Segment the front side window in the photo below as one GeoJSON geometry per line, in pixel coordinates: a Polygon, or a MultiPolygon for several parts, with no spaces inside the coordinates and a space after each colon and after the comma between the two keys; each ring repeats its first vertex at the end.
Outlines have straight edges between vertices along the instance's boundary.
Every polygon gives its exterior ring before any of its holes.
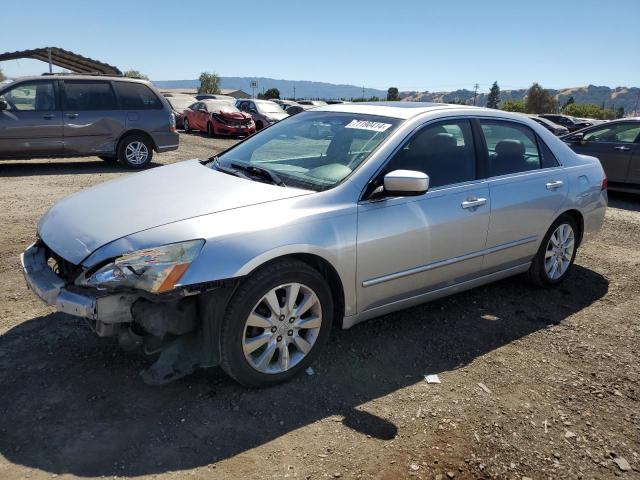
{"type": "Polygon", "coordinates": [[[639,138],[640,132],[640,124],[636,123],[621,123],[623,124],[606,125],[596,129],[584,135],[584,141],[618,143],[634,143],[639,138]]]}
{"type": "Polygon", "coordinates": [[[112,110],[117,109],[117,104],[115,96],[111,86],[109,82],[99,81],[64,81],[63,110],[76,110],[80,111],[95,110],[112,110]]]}
{"type": "Polygon", "coordinates": [[[526,126],[508,122],[488,120],[479,120],[485,138],[489,163],[489,170],[490,176],[497,176],[534,170],[541,168],[541,157],[537,145],[535,133],[526,126]]]}
{"type": "Polygon", "coordinates": [[[162,109],[162,104],[153,91],[147,86],[141,83],[119,81],[114,84],[119,97],[122,108],[132,110],[162,109]]]}
{"type": "Polygon", "coordinates": [[[476,176],[476,159],[471,126],[469,120],[453,120],[427,126],[415,134],[391,160],[384,170],[383,174],[396,170],[409,170],[423,172],[429,176],[429,189],[474,180],[476,176]]]}
{"type": "Polygon", "coordinates": [[[56,109],[55,92],[53,82],[49,81],[37,81],[33,82],[28,82],[17,85],[2,94],[0,98],[6,101],[8,105],[8,110],[13,111],[47,111],[56,109]]]}
{"type": "Polygon", "coordinates": [[[340,182],[369,157],[372,152],[398,127],[402,120],[388,117],[348,113],[320,112],[304,112],[278,123],[251,137],[219,156],[218,161],[222,167],[235,168],[234,165],[259,167],[277,174],[287,186],[294,186],[321,191],[331,188],[340,182]]]}

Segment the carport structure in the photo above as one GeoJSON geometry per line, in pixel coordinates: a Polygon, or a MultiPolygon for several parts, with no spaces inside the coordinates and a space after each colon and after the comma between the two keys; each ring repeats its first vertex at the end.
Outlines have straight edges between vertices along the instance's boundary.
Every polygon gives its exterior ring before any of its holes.
{"type": "Polygon", "coordinates": [[[42,48],[4,53],[0,54],[0,61],[28,58],[40,60],[49,64],[49,72],[52,73],[52,64],[76,73],[114,75],[121,75],[122,73],[117,67],[56,47],[45,47],[42,48]]]}

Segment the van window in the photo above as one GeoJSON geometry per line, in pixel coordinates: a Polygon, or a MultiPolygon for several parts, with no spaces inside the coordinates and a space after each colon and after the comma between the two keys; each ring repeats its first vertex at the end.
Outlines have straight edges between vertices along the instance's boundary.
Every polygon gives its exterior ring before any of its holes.
{"type": "Polygon", "coordinates": [[[93,110],[113,110],[117,109],[117,104],[113,90],[109,82],[101,81],[80,81],[64,80],[63,110],[76,110],[80,111],[93,110]]]}
{"type": "Polygon", "coordinates": [[[132,82],[114,82],[116,90],[120,100],[120,103],[123,109],[133,110],[162,109],[162,103],[151,89],[144,84],[132,82]]]}
{"type": "Polygon", "coordinates": [[[53,83],[50,81],[36,81],[32,82],[20,83],[2,94],[0,98],[5,100],[8,105],[8,110],[13,111],[47,111],[56,109],[55,95],[53,83]]]}

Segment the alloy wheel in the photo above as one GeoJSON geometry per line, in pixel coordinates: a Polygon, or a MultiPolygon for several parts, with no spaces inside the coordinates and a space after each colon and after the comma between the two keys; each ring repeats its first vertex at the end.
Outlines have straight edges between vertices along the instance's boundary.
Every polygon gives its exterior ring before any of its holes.
{"type": "Polygon", "coordinates": [[[552,280],[557,280],[563,276],[567,271],[571,263],[575,247],[575,235],[572,227],[568,224],[563,223],[556,228],[549,239],[546,250],[544,262],[545,266],[545,271],[548,278],[552,280]]]}
{"type": "Polygon", "coordinates": [[[132,165],[141,165],[145,163],[149,157],[149,153],[148,148],[143,142],[139,141],[133,141],[126,146],[125,153],[125,157],[127,161],[132,165]]]}
{"type": "Polygon", "coordinates": [[[248,363],[256,370],[263,373],[274,374],[282,373],[292,368],[305,358],[312,349],[319,335],[322,323],[322,311],[320,302],[315,292],[309,287],[300,283],[288,283],[269,290],[254,307],[245,322],[242,341],[243,352],[248,363]]]}

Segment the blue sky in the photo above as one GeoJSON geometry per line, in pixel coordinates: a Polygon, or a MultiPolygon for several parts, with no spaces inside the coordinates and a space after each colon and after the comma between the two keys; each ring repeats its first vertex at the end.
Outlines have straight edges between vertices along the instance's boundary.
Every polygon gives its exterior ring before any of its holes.
{"type": "MultiPolygon", "coordinates": [[[[454,0],[424,1],[325,0],[308,2],[290,0],[205,2],[129,0],[90,1],[72,0],[32,0],[23,5],[14,1],[11,8],[3,8],[0,42],[0,52],[55,45],[127,69],[136,68],[154,80],[194,79],[203,71],[215,71],[224,76],[260,76],[294,80],[313,80],[380,88],[396,86],[403,90],[447,90],[472,87],[477,82],[484,91],[496,79],[503,89],[528,87],[534,80],[549,88],[587,85],[640,86],[640,62],[636,61],[640,44],[640,0],[522,1],[514,0],[458,1],[454,0]]],[[[46,65],[36,61],[21,60],[0,63],[6,75],[13,76],[45,72],[46,65]]]]}

